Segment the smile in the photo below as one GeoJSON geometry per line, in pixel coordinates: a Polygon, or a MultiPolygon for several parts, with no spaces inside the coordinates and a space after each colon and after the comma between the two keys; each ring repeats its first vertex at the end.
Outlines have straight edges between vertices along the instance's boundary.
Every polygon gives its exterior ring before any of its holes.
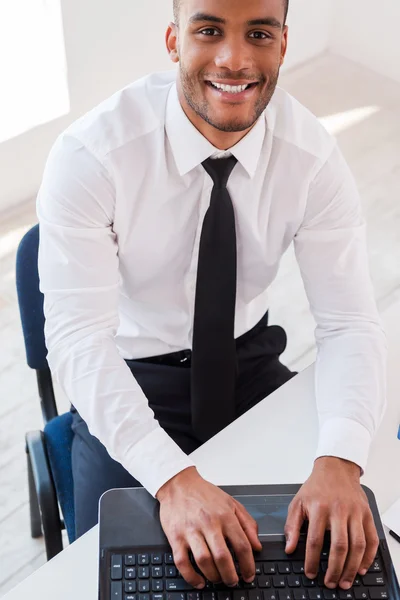
{"type": "Polygon", "coordinates": [[[230,85],[225,85],[217,83],[214,83],[210,81],[206,81],[207,87],[211,90],[214,95],[220,99],[227,100],[247,100],[253,93],[259,82],[250,83],[252,84],[234,86],[230,85]]]}

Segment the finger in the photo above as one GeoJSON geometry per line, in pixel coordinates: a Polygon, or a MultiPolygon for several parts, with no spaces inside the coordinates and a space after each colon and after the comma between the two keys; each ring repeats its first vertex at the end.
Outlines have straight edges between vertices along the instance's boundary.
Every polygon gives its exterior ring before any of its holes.
{"type": "Polygon", "coordinates": [[[206,578],[207,579],[215,583],[219,582],[221,579],[220,575],[216,566],[209,548],[202,534],[195,535],[188,538],[188,542],[192,552],[196,564],[206,578]]]}
{"type": "Polygon", "coordinates": [[[370,509],[368,508],[367,514],[364,520],[364,531],[366,543],[366,547],[365,552],[360,565],[359,572],[362,575],[366,575],[365,574],[373,562],[376,556],[378,550],[379,544],[379,536],[378,536],[374,520],[370,509]]]}
{"type": "Polygon", "coordinates": [[[255,562],[251,544],[238,519],[226,524],[225,536],[229,539],[239,565],[240,571],[242,577],[245,582],[252,582],[255,577],[255,562]]]}
{"type": "Polygon", "coordinates": [[[336,510],[335,514],[331,518],[331,542],[329,556],[328,569],[325,578],[325,585],[330,588],[336,587],[342,574],[348,551],[348,531],[347,526],[348,518],[344,518],[343,514],[340,510],[336,510]]]}
{"type": "Polygon", "coordinates": [[[323,547],[326,528],[326,516],[320,509],[316,508],[309,516],[309,521],[306,544],[305,571],[306,576],[310,579],[314,579],[318,575],[321,552],[323,547]]]}
{"type": "Polygon", "coordinates": [[[350,517],[348,525],[349,541],[349,550],[347,558],[339,584],[344,589],[349,589],[352,585],[359,569],[366,549],[366,541],[362,519],[352,518],[350,517]]]}
{"type": "Polygon", "coordinates": [[[284,531],[286,538],[286,543],[285,552],[289,554],[293,552],[296,548],[298,543],[300,532],[302,525],[305,519],[305,516],[303,508],[302,503],[298,501],[292,501],[289,507],[288,512],[288,516],[285,524],[284,531]]]}
{"type": "Polygon", "coordinates": [[[172,542],[171,545],[175,565],[185,580],[191,585],[196,588],[203,588],[205,584],[203,577],[196,572],[189,559],[189,546],[179,539],[172,542]]]}
{"type": "MultiPolygon", "coordinates": [[[[210,550],[212,557],[219,574],[218,580],[222,579],[225,584],[230,587],[235,586],[238,582],[238,577],[232,556],[229,550],[222,531],[217,532],[209,529],[205,534],[206,541],[210,550]]],[[[237,527],[240,527],[237,521],[236,519],[237,527]]],[[[250,546],[249,542],[247,541],[248,545],[250,546]]]]}
{"type": "Polygon", "coordinates": [[[258,525],[256,521],[247,511],[244,506],[237,502],[236,515],[240,524],[248,539],[254,551],[262,551],[262,545],[258,537],[258,525]]]}

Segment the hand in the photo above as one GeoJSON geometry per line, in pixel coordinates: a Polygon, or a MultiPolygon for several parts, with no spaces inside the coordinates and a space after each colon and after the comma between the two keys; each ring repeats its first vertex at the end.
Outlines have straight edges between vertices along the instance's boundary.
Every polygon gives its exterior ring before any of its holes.
{"type": "Polygon", "coordinates": [[[353,463],[334,457],[321,457],[315,461],[313,472],[291,502],[285,527],[285,534],[287,538],[286,552],[291,554],[296,548],[302,523],[307,518],[309,522],[306,545],[305,575],[311,579],[315,578],[319,570],[319,562],[326,528],[331,530],[331,541],[329,561],[324,584],[331,589],[339,585],[344,589],[350,589],[357,574],[364,575],[372,563],[376,555],[379,543],[379,539],[366,495],[360,484],[360,468],[353,463]]]}
{"type": "Polygon", "coordinates": [[[190,549],[197,565],[207,579],[215,583],[222,581],[229,586],[234,586],[239,582],[233,559],[226,542],[228,539],[238,561],[243,579],[247,582],[253,581],[255,576],[255,563],[252,550],[261,551],[262,546],[258,538],[257,524],[240,503],[219,488],[203,479],[193,466],[181,472],[161,487],[156,496],[160,503],[160,520],[173,552],[175,564],[185,580],[194,587],[201,589],[205,584],[203,577],[194,569],[189,559],[190,549]]]}

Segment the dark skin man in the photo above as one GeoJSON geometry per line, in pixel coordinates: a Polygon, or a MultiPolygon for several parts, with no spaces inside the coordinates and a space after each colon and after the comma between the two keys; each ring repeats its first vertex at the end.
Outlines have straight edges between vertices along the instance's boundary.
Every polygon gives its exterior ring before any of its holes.
{"type": "MultiPolygon", "coordinates": [[[[286,2],[281,0],[182,0],[179,7],[179,23],[170,23],[166,35],[167,48],[172,61],[179,64],[178,91],[182,107],[190,121],[213,145],[222,150],[229,149],[248,133],[267,106],[274,92],[287,49],[288,28],[285,24],[286,2]],[[233,94],[222,89],[221,84],[250,87],[240,88],[233,94]]],[[[256,523],[240,503],[201,477],[194,466],[181,472],[164,484],[157,494],[160,505],[161,522],[173,551],[175,563],[185,579],[195,587],[202,588],[205,580],[192,567],[188,557],[190,549],[205,578],[213,582],[222,581],[231,587],[239,581],[227,544],[228,540],[236,554],[244,581],[253,581],[255,574],[253,551],[261,550],[256,523]]],[[[309,520],[306,553],[305,572],[310,579],[317,575],[324,534],[328,528],[331,533],[331,552],[324,584],[331,588],[339,585],[344,589],[350,588],[357,573],[364,574],[373,561],[378,547],[378,538],[368,501],[360,483],[360,467],[352,462],[331,456],[318,458],[309,477],[291,503],[285,529],[287,540],[286,552],[291,554],[296,548],[302,523],[309,520]]]]}

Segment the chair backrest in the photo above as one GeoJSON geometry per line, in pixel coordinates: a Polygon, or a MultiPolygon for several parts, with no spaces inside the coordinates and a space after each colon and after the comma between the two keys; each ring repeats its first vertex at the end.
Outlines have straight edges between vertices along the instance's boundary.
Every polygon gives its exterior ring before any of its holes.
{"type": "Polygon", "coordinates": [[[37,370],[44,370],[48,368],[47,357],[47,349],[45,344],[44,329],[45,319],[43,309],[44,297],[39,288],[38,260],[39,238],[39,225],[37,224],[30,229],[23,237],[18,247],[16,261],[16,283],[19,307],[28,366],[37,370]]]}

